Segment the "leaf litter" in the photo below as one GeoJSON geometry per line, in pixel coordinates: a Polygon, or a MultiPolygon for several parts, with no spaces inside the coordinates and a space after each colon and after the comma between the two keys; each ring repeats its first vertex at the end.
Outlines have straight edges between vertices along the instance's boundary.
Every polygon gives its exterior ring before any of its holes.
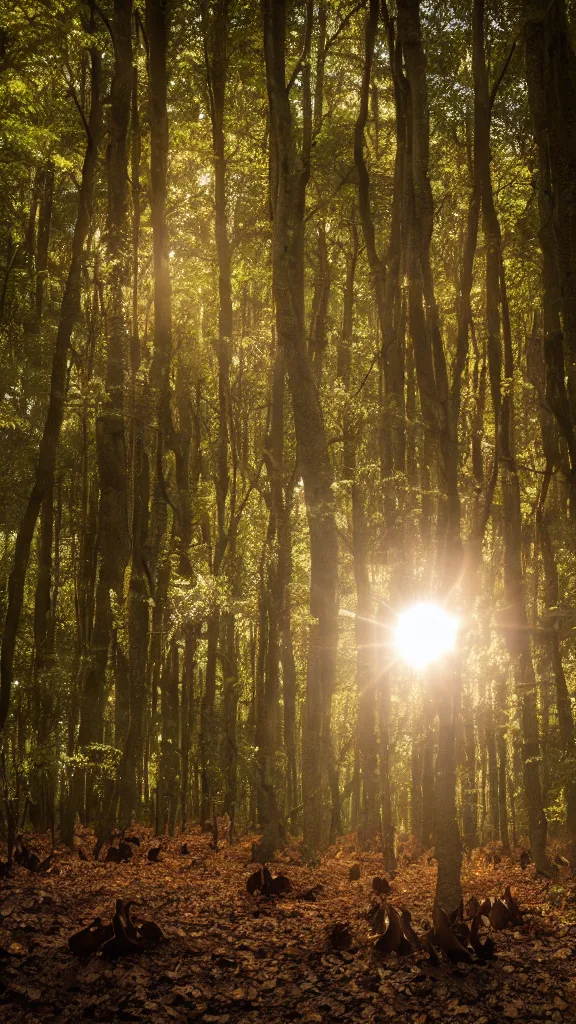
{"type": "MultiPolygon", "coordinates": [[[[376,954],[369,910],[374,899],[373,878],[383,876],[380,855],[359,852],[354,836],[343,837],[313,869],[305,865],[296,846],[287,848],[274,863],[274,874],[287,877],[291,884],[277,897],[264,886],[249,894],[246,883],[256,868],[251,861],[252,837],[215,851],[206,833],[194,828],[162,841],[162,856],[151,862],[146,853],[158,844],[150,829],[134,829],[141,841],[126,862],[81,860],[77,852],[58,850],[59,874],[37,875],[17,865],[0,890],[0,1020],[18,1024],[88,1021],[101,1022],[139,1021],[148,1024],[198,1021],[207,1024],[262,1024],[395,1021],[425,1024],[455,1020],[486,1024],[517,1022],[576,1022],[576,883],[565,873],[551,881],[506,859],[490,864],[478,856],[463,865],[464,900],[501,897],[509,884],[523,914],[523,923],[493,932],[497,959],[470,963],[431,962],[423,949],[406,956],[376,954]],[[82,959],[71,954],[67,939],[99,918],[110,922],[117,899],[131,903],[139,919],[156,921],[164,935],[163,941],[114,960],[97,953],[82,959]],[[350,869],[360,865],[360,877],[350,878],[350,869]]],[[[396,911],[408,910],[415,928],[431,917],[436,868],[431,857],[405,864],[391,880],[386,898],[396,911]]],[[[42,837],[26,837],[40,855],[47,843],[42,837]]],[[[82,829],[82,849],[93,849],[93,836],[82,829]]]]}

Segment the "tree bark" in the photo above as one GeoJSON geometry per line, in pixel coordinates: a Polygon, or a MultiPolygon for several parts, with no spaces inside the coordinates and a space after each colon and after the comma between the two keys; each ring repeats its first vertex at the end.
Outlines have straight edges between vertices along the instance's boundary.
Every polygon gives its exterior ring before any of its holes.
{"type": "Polygon", "coordinates": [[[41,324],[48,273],[48,260],[54,189],[54,165],[49,161],[44,170],[38,220],[38,227],[35,258],[35,310],[37,323],[41,324]]]}
{"type": "MultiPolygon", "coordinates": [[[[123,599],[124,571],[130,555],[130,541],[128,525],[128,474],[124,414],[124,376],[128,339],[124,306],[124,289],[129,280],[128,247],[128,151],[127,143],[132,87],[132,0],[115,0],[112,24],[115,59],[111,90],[110,117],[110,140],[107,156],[108,181],[107,252],[109,275],[106,283],[107,303],[106,393],[102,411],[96,420],[96,443],[100,494],[98,520],[99,563],[91,647],[81,700],[79,746],[102,741],[105,680],[114,622],[111,592],[120,604],[123,599]]],[[[127,680],[127,673],[120,671],[120,678],[127,680]]]]}
{"type": "Polygon", "coordinates": [[[311,567],[310,610],[315,621],[311,628],[303,735],[304,841],[313,853],[327,844],[329,832],[329,820],[326,813],[329,763],[331,758],[330,711],[334,686],[337,637],[337,602],[338,546],[332,489],[333,477],[322,412],[309,358],[304,317],[304,224],[306,188],[310,171],[310,151],[312,130],[309,74],[307,60],[312,30],[313,4],[308,1],[303,62],[300,69],[303,92],[303,129],[301,151],[298,150],[290,96],[291,83],[286,81],[286,0],[264,0],[264,43],[269,104],[271,147],[271,205],[273,221],[272,257],[277,336],[285,355],[309,526],[311,567]]]}
{"type": "Polygon", "coordinates": [[[569,451],[572,513],[576,512],[576,190],[574,170],[576,163],[576,54],[572,46],[564,0],[523,0],[523,14],[526,79],[535,140],[538,148],[539,178],[540,239],[542,244],[545,318],[545,350],[547,358],[547,397],[569,451]]]}
{"type": "Polygon", "coordinates": [[[10,575],[8,600],[0,659],[0,733],[4,729],[9,711],[15,648],[24,593],[25,579],[33,536],[42,503],[53,484],[56,455],[64,412],[67,374],[67,359],[72,333],[80,312],[81,272],[83,252],[91,221],[93,189],[102,119],[100,91],[101,57],[95,46],[91,51],[91,103],[88,124],[88,136],[79,193],[78,210],[73,236],[71,256],[62,303],[52,362],[49,403],[34,476],[34,481],[16,539],[13,567],[10,575]]]}
{"type": "MultiPolygon", "coordinates": [[[[343,319],[338,355],[338,371],[347,396],[342,423],[343,445],[342,476],[351,492],[352,546],[356,598],[355,631],[356,655],[356,683],[358,691],[358,721],[357,744],[359,765],[360,800],[358,834],[360,849],[369,849],[380,829],[377,768],[378,756],[376,733],[376,692],[377,680],[375,658],[377,627],[374,620],[375,611],[368,565],[369,540],[363,489],[358,479],[356,463],[356,451],[359,440],[358,431],[355,427],[351,391],[351,376],[355,274],[359,249],[357,228],[353,220],[351,228],[351,244],[347,267],[343,303],[343,319]]],[[[392,870],[387,863],[386,870],[392,870]]]]}
{"type": "MultiPolygon", "coordinates": [[[[120,792],[119,813],[120,822],[125,826],[129,823],[131,814],[140,812],[142,796],[144,728],[147,696],[146,686],[151,594],[146,572],[146,563],[149,528],[150,470],[143,423],[148,399],[137,378],[141,362],[141,349],[138,316],[140,220],[141,212],[140,187],[141,163],[141,135],[138,92],[139,82],[137,64],[132,69],[131,139],[130,154],[132,215],[131,254],[131,284],[132,296],[130,342],[130,362],[133,417],[131,424],[130,466],[131,472],[131,538],[130,573],[127,606],[127,623],[128,629],[130,710],[128,734],[125,745],[120,792]]],[[[140,25],[136,18],[137,37],[140,25]]]]}
{"type": "MultiPolygon", "coordinates": [[[[434,447],[439,485],[443,499],[442,512],[438,520],[438,549],[442,591],[449,594],[459,580],[461,569],[460,506],[458,486],[457,424],[452,424],[446,358],[440,327],[430,256],[430,246],[433,222],[433,200],[429,176],[429,112],[426,61],[422,40],[419,0],[401,0],[398,4],[398,34],[404,57],[408,93],[406,169],[407,209],[407,258],[409,326],[412,337],[422,417],[434,447]]],[[[444,668],[444,680],[434,671],[439,723],[435,797],[435,849],[438,865],[436,904],[448,910],[460,900],[461,842],[456,815],[454,750],[456,714],[459,704],[459,666],[456,659],[449,658],[444,668]]]]}
{"type": "Polygon", "coordinates": [[[559,622],[553,611],[558,608],[559,596],[558,574],[553,544],[545,512],[545,505],[548,489],[548,481],[541,491],[537,512],[537,532],[544,571],[544,600],[547,618],[547,626],[553,631],[549,646],[551,663],[555,685],[560,744],[562,751],[565,782],[564,789],[566,804],[566,824],[570,847],[570,858],[572,866],[576,868],[576,742],[572,703],[564,669],[559,631],[559,622]]]}
{"type": "Polygon", "coordinates": [[[475,0],[473,14],[473,67],[475,90],[475,159],[477,163],[482,201],[483,226],[486,244],[486,320],[494,413],[498,436],[497,442],[500,460],[503,509],[505,620],[507,645],[513,662],[515,683],[519,701],[524,751],[523,773],[533,859],[539,870],[547,870],[546,840],[547,825],[543,807],[540,774],[540,743],[536,696],[536,683],[529,638],[523,579],[520,488],[514,450],[513,431],[514,408],[513,393],[514,359],[504,271],[500,225],[494,203],[490,166],[490,138],[491,102],[484,39],[484,0],[475,0]],[[502,396],[500,372],[502,362],[506,389],[502,396]]]}
{"type": "MultiPolygon", "coordinates": [[[[227,192],[225,137],[224,131],[228,58],[229,0],[217,0],[209,17],[207,4],[202,4],[202,19],[206,77],[211,122],[214,177],[214,227],[218,268],[218,338],[216,344],[218,368],[218,427],[214,478],[217,524],[211,571],[214,576],[220,576],[229,539],[227,511],[230,482],[229,467],[230,367],[233,326],[231,251],[227,221],[227,192]]],[[[211,807],[217,762],[213,749],[215,745],[214,729],[217,661],[219,646],[224,660],[233,652],[227,645],[235,643],[229,635],[230,621],[221,621],[220,610],[217,606],[212,612],[208,626],[208,646],[206,668],[206,683],[202,708],[201,728],[202,772],[202,820],[207,820],[211,807]]],[[[234,704],[235,696],[229,692],[225,697],[228,710],[234,704]]],[[[228,685],[234,689],[237,680],[230,678],[228,685]]]]}

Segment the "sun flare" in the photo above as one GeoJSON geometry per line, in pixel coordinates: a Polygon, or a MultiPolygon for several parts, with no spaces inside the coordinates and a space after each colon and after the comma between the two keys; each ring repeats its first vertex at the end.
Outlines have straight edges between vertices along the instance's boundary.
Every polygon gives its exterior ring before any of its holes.
{"type": "Polygon", "coordinates": [[[398,618],[395,636],[395,646],[400,657],[409,665],[418,670],[422,670],[445,654],[454,651],[458,629],[458,620],[439,606],[432,603],[420,602],[406,609],[398,618]]]}

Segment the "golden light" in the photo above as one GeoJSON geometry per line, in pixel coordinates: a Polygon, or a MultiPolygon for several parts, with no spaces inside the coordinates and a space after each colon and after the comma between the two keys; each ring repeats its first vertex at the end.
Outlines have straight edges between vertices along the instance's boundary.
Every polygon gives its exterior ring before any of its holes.
{"type": "Polygon", "coordinates": [[[455,650],[459,621],[437,604],[421,602],[406,609],[398,618],[395,636],[395,646],[400,657],[410,666],[418,670],[422,670],[445,654],[455,650]]]}

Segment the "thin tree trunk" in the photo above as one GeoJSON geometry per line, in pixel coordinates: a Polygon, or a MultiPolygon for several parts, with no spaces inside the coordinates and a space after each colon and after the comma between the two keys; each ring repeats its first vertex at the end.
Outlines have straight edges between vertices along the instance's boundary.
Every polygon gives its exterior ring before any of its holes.
{"type": "Polygon", "coordinates": [[[564,669],[559,631],[559,622],[553,611],[558,608],[559,596],[558,574],[552,541],[545,514],[544,506],[548,488],[547,483],[541,494],[537,512],[537,529],[544,571],[545,605],[547,612],[547,627],[552,631],[552,637],[549,643],[550,657],[554,679],[560,743],[563,754],[565,773],[566,826],[571,850],[571,864],[576,867],[576,775],[574,768],[576,761],[576,742],[572,703],[564,669]]]}
{"type": "MultiPolygon", "coordinates": [[[[282,669],[282,687],[284,711],[284,729],[283,733],[287,764],[286,789],[286,811],[291,812],[300,804],[297,762],[297,684],[296,663],[293,646],[290,585],[292,573],[292,545],[291,522],[292,492],[293,486],[291,482],[285,486],[281,520],[278,525],[278,542],[279,576],[282,582],[283,600],[279,626],[280,630],[280,654],[282,669]]],[[[297,817],[293,816],[291,821],[292,829],[296,831],[297,817]]]]}
{"type": "Polygon", "coordinates": [[[500,838],[499,833],[499,779],[497,758],[496,737],[494,726],[494,721],[491,690],[489,689],[487,695],[487,703],[485,719],[484,741],[487,755],[488,789],[489,800],[490,838],[492,842],[496,841],[500,838]]]}
{"type": "MultiPolygon", "coordinates": [[[[209,19],[207,5],[203,3],[202,12],[206,74],[211,122],[214,171],[214,226],[218,266],[218,339],[216,349],[218,364],[218,429],[215,476],[217,524],[215,549],[211,569],[213,576],[220,575],[229,537],[226,515],[230,483],[228,466],[229,444],[230,367],[233,324],[231,265],[231,251],[227,224],[226,159],[224,125],[226,96],[229,0],[217,0],[209,19]]],[[[214,608],[208,626],[208,647],[206,667],[206,682],[201,719],[202,777],[202,821],[207,820],[215,794],[214,789],[217,768],[215,722],[216,677],[218,648],[226,629],[221,628],[219,608],[214,608]]],[[[230,686],[236,686],[236,681],[230,680],[230,686]]],[[[227,708],[231,704],[227,694],[227,708]]],[[[223,651],[224,657],[231,652],[223,651]]]]}
{"type": "Polygon", "coordinates": [[[38,228],[36,245],[35,264],[36,279],[35,284],[35,310],[38,326],[42,319],[48,272],[48,260],[54,188],[54,166],[50,161],[44,169],[43,183],[38,220],[38,228]]]}
{"type": "Polygon", "coordinates": [[[530,840],[534,860],[539,870],[547,870],[546,840],[547,824],[543,806],[539,765],[541,756],[536,693],[536,682],[528,634],[522,562],[520,488],[514,450],[513,431],[514,408],[513,401],[514,362],[502,251],[500,226],[494,203],[490,166],[490,130],[491,106],[484,40],[484,0],[475,0],[473,15],[473,65],[475,89],[475,158],[478,168],[482,199],[483,226],[486,244],[486,320],[494,413],[497,426],[503,502],[504,571],[506,641],[513,662],[515,683],[519,701],[523,746],[523,765],[524,787],[528,810],[530,840]],[[503,365],[506,390],[502,397],[500,373],[502,347],[504,355],[503,365]]]}
{"type": "MultiPolygon", "coordinates": [[[[402,193],[401,171],[404,157],[402,146],[397,146],[397,164],[395,171],[394,205],[390,255],[393,266],[393,277],[388,289],[386,260],[378,253],[374,221],[371,207],[370,178],[364,154],[364,137],[368,118],[371,77],[380,8],[379,0],[370,0],[365,22],[364,37],[364,58],[359,110],[354,133],[354,157],[358,178],[359,211],[381,334],[381,349],[386,395],[386,409],[381,425],[384,455],[383,476],[389,479],[394,469],[404,470],[404,377],[402,344],[390,316],[395,302],[395,285],[399,268],[397,246],[400,197],[402,193]],[[391,419],[392,429],[388,424],[391,419]]],[[[402,136],[403,107],[400,93],[395,79],[395,89],[398,141],[402,136]]],[[[390,57],[394,77],[397,69],[396,52],[393,33],[389,27],[390,57]]]]}
{"type": "Polygon", "coordinates": [[[83,251],[90,225],[95,171],[102,119],[100,92],[101,57],[95,46],[91,51],[91,105],[88,123],[88,137],[79,193],[78,210],[72,243],[72,250],[53,354],[49,403],[35,471],[34,481],[16,539],[13,567],[10,575],[8,600],[0,659],[0,733],[4,728],[9,711],[15,646],[24,593],[25,579],[33,536],[42,503],[53,484],[56,455],[64,412],[67,370],[67,359],[70,341],[80,308],[81,277],[83,251]]]}
{"type": "Polygon", "coordinates": [[[320,221],[317,232],[318,246],[318,261],[315,277],[309,338],[309,344],[310,358],[317,387],[321,386],[324,355],[328,343],[327,330],[327,319],[330,297],[331,271],[328,253],[326,222],[320,221]]]}
{"type": "Polygon", "coordinates": [[[542,3],[537,0],[523,0],[523,15],[526,76],[529,102],[538,154],[540,178],[539,187],[540,239],[542,244],[545,318],[545,350],[547,366],[547,399],[569,451],[572,515],[576,512],[576,199],[574,172],[576,161],[576,54],[572,44],[564,0],[542,3]]]}
{"type": "Polygon", "coordinates": [[[434,719],[428,695],[425,699],[423,752],[422,763],[422,810],[421,832],[418,837],[420,846],[424,851],[429,850],[433,844],[434,828],[434,751],[435,739],[433,723],[434,719]]]}
{"type": "Polygon", "coordinates": [[[496,705],[499,722],[497,726],[498,779],[499,817],[499,829],[503,852],[506,856],[510,854],[510,840],[509,836],[507,798],[508,786],[506,723],[506,685],[504,677],[498,684],[496,694],[496,705]]]}
{"type": "MultiPolygon", "coordinates": [[[[149,656],[149,678],[151,686],[151,703],[146,744],[146,776],[150,758],[156,750],[158,698],[165,658],[164,645],[165,613],[171,568],[168,533],[169,505],[174,511],[174,504],[169,500],[164,472],[164,453],[177,447],[172,415],[171,367],[172,363],[172,304],[167,207],[169,137],[168,110],[168,82],[167,59],[169,25],[167,0],[146,0],[145,9],[146,34],[148,43],[150,151],[150,208],[152,228],[153,272],[154,342],[150,381],[158,429],[155,458],[155,478],[151,508],[153,512],[146,560],[154,605],[152,615],[152,634],[149,656]]],[[[156,793],[156,822],[159,827],[165,817],[162,802],[156,793]]],[[[170,757],[168,773],[172,771],[170,757]]],[[[172,726],[177,729],[177,718],[172,726]]]]}
{"type": "Polygon", "coordinates": [[[476,737],[472,699],[470,695],[465,695],[463,699],[464,709],[464,729],[465,753],[464,776],[462,782],[463,787],[462,808],[463,832],[463,843],[467,851],[470,851],[478,846],[478,795],[477,780],[476,737]]]}
{"type": "Polygon", "coordinates": [[[127,825],[133,812],[138,815],[142,802],[144,728],[147,694],[146,687],[151,595],[146,572],[146,562],[149,527],[150,471],[143,424],[147,402],[137,378],[141,360],[141,351],[138,316],[140,212],[141,138],[138,89],[139,85],[137,64],[132,70],[131,123],[131,150],[130,154],[132,217],[131,287],[132,293],[130,348],[131,389],[134,414],[131,423],[130,467],[131,471],[131,540],[130,573],[127,607],[129,662],[130,715],[121,782],[119,814],[121,824],[127,825]]]}
{"type": "Polygon", "coordinates": [[[279,532],[284,511],[283,477],[284,459],[284,363],[282,351],[278,348],[274,355],[270,423],[265,458],[270,487],[268,527],[262,565],[262,626],[261,631],[264,655],[262,667],[263,676],[261,698],[259,702],[258,727],[259,766],[262,791],[260,798],[260,816],[264,829],[263,845],[270,856],[274,853],[280,841],[280,827],[277,794],[278,775],[277,766],[277,749],[280,684],[279,672],[280,656],[280,628],[285,592],[285,582],[282,572],[279,532]]]}
{"type": "MultiPolygon", "coordinates": [[[[106,282],[107,303],[106,394],[102,411],[96,420],[96,442],[99,484],[98,539],[99,563],[90,654],[83,685],[78,742],[80,746],[102,742],[105,699],[106,672],[114,631],[111,592],[121,604],[123,597],[124,571],[130,555],[130,541],[128,525],[128,474],[123,399],[125,363],[128,341],[124,307],[124,289],[129,279],[128,252],[128,150],[127,143],[132,87],[132,0],[115,0],[112,24],[115,59],[111,90],[110,117],[110,139],[107,157],[108,181],[107,252],[109,276],[106,282]]],[[[124,653],[117,648],[115,652],[119,734],[116,739],[117,745],[123,748],[128,728],[129,704],[127,663],[124,653]]],[[[108,833],[116,818],[116,806],[104,806],[97,830],[99,839],[108,833]]],[[[116,782],[111,795],[114,799],[118,786],[116,782]]]]}
{"type": "Polygon", "coordinates": [[[179,716],[178,686],[179,682],[179,656],[176,642],[172,641],[162,665],[161,678],[161,729],[162,733],[158,771],[156,833],[162,836],[167,830],[169,835],[173,835],[175,827],[179,793],[180,789],[179,782],[178,728],[179,716]]]}
{"type": "MultiPolygon", "coordinates": [[[[306,188],[310,171],[310,151],[312,131],[309,74],[306,58],[301,65],[303,92],[303,124],[302,149],[298,152],[290,98],[290,84],[286,79],[286,0],[264,0],[264,42],[270,118],[271,154],[271,206],[273,218],[272,263],[278,343],[284,348],[300,463],[302,470],[310,536],[311,576],[310,611],[316,622],[311,626],[303,733],[304,838],[308,850],[315,852],[327,843],[329,835],[326,794],[331,756],[330,714],[336,667],[338,547],[332,488],[333,476],[322,413],[307,349],[304,314],[304,224],[306,188]]],[[[304,52],[308,54],[312,32],[313,4],[308,0],[304,52]]]]}
{"type": "Polygon", "coordinates": [[[378,803],[376,722],[376,669],[374,653],[377,628],[374,619],[375,612],[368,566],[368,538],[364,495],[356,473],[356,451],[358,436],[354,428],[350,397],[355,273],[359,249],[357,228],[353,221],[351,230],[352,242],[345,282],[342,332],[338,352],[338,371],[350,404],[344,409],[342,426],[343,440],[343,455],[342,470],[343,478],[351,489],[352,543],[356,597],[355,631],[356,653],[356,679],[359,697],[357,747],[359,758],[360,804],[360,819],[358,825],[359,847],[369,849],[380,829],[380,817],[378,803]]]}
{"type": "MultiPolygon", "coordinates": [[[[439,485],[443,500],[438,522],[438,551],[443,592],[450,593],[460,580],[461,567],[460,508],[458,477],[457,423],[452,423],[446,358],[440,327],[430,256],[430,246],[433,222],[433,199],[429,176],[429,112],[426,61],[422,40],[419,0],[401,0],[398,4],[398,33],[404,56],[408,92],[406,172],[407,206],[407,259],[409,326],[412,337],[422,417],[434,446],[439,485]]],[[[438,865],[436,904],[448,910],[460,900],[461,841],[456,814],[455,731],[460,689],[459,666],[456,659],[448,659],[441,675],[435,671],[439,725],[435,796],[435,849],[438,865]]]]}

